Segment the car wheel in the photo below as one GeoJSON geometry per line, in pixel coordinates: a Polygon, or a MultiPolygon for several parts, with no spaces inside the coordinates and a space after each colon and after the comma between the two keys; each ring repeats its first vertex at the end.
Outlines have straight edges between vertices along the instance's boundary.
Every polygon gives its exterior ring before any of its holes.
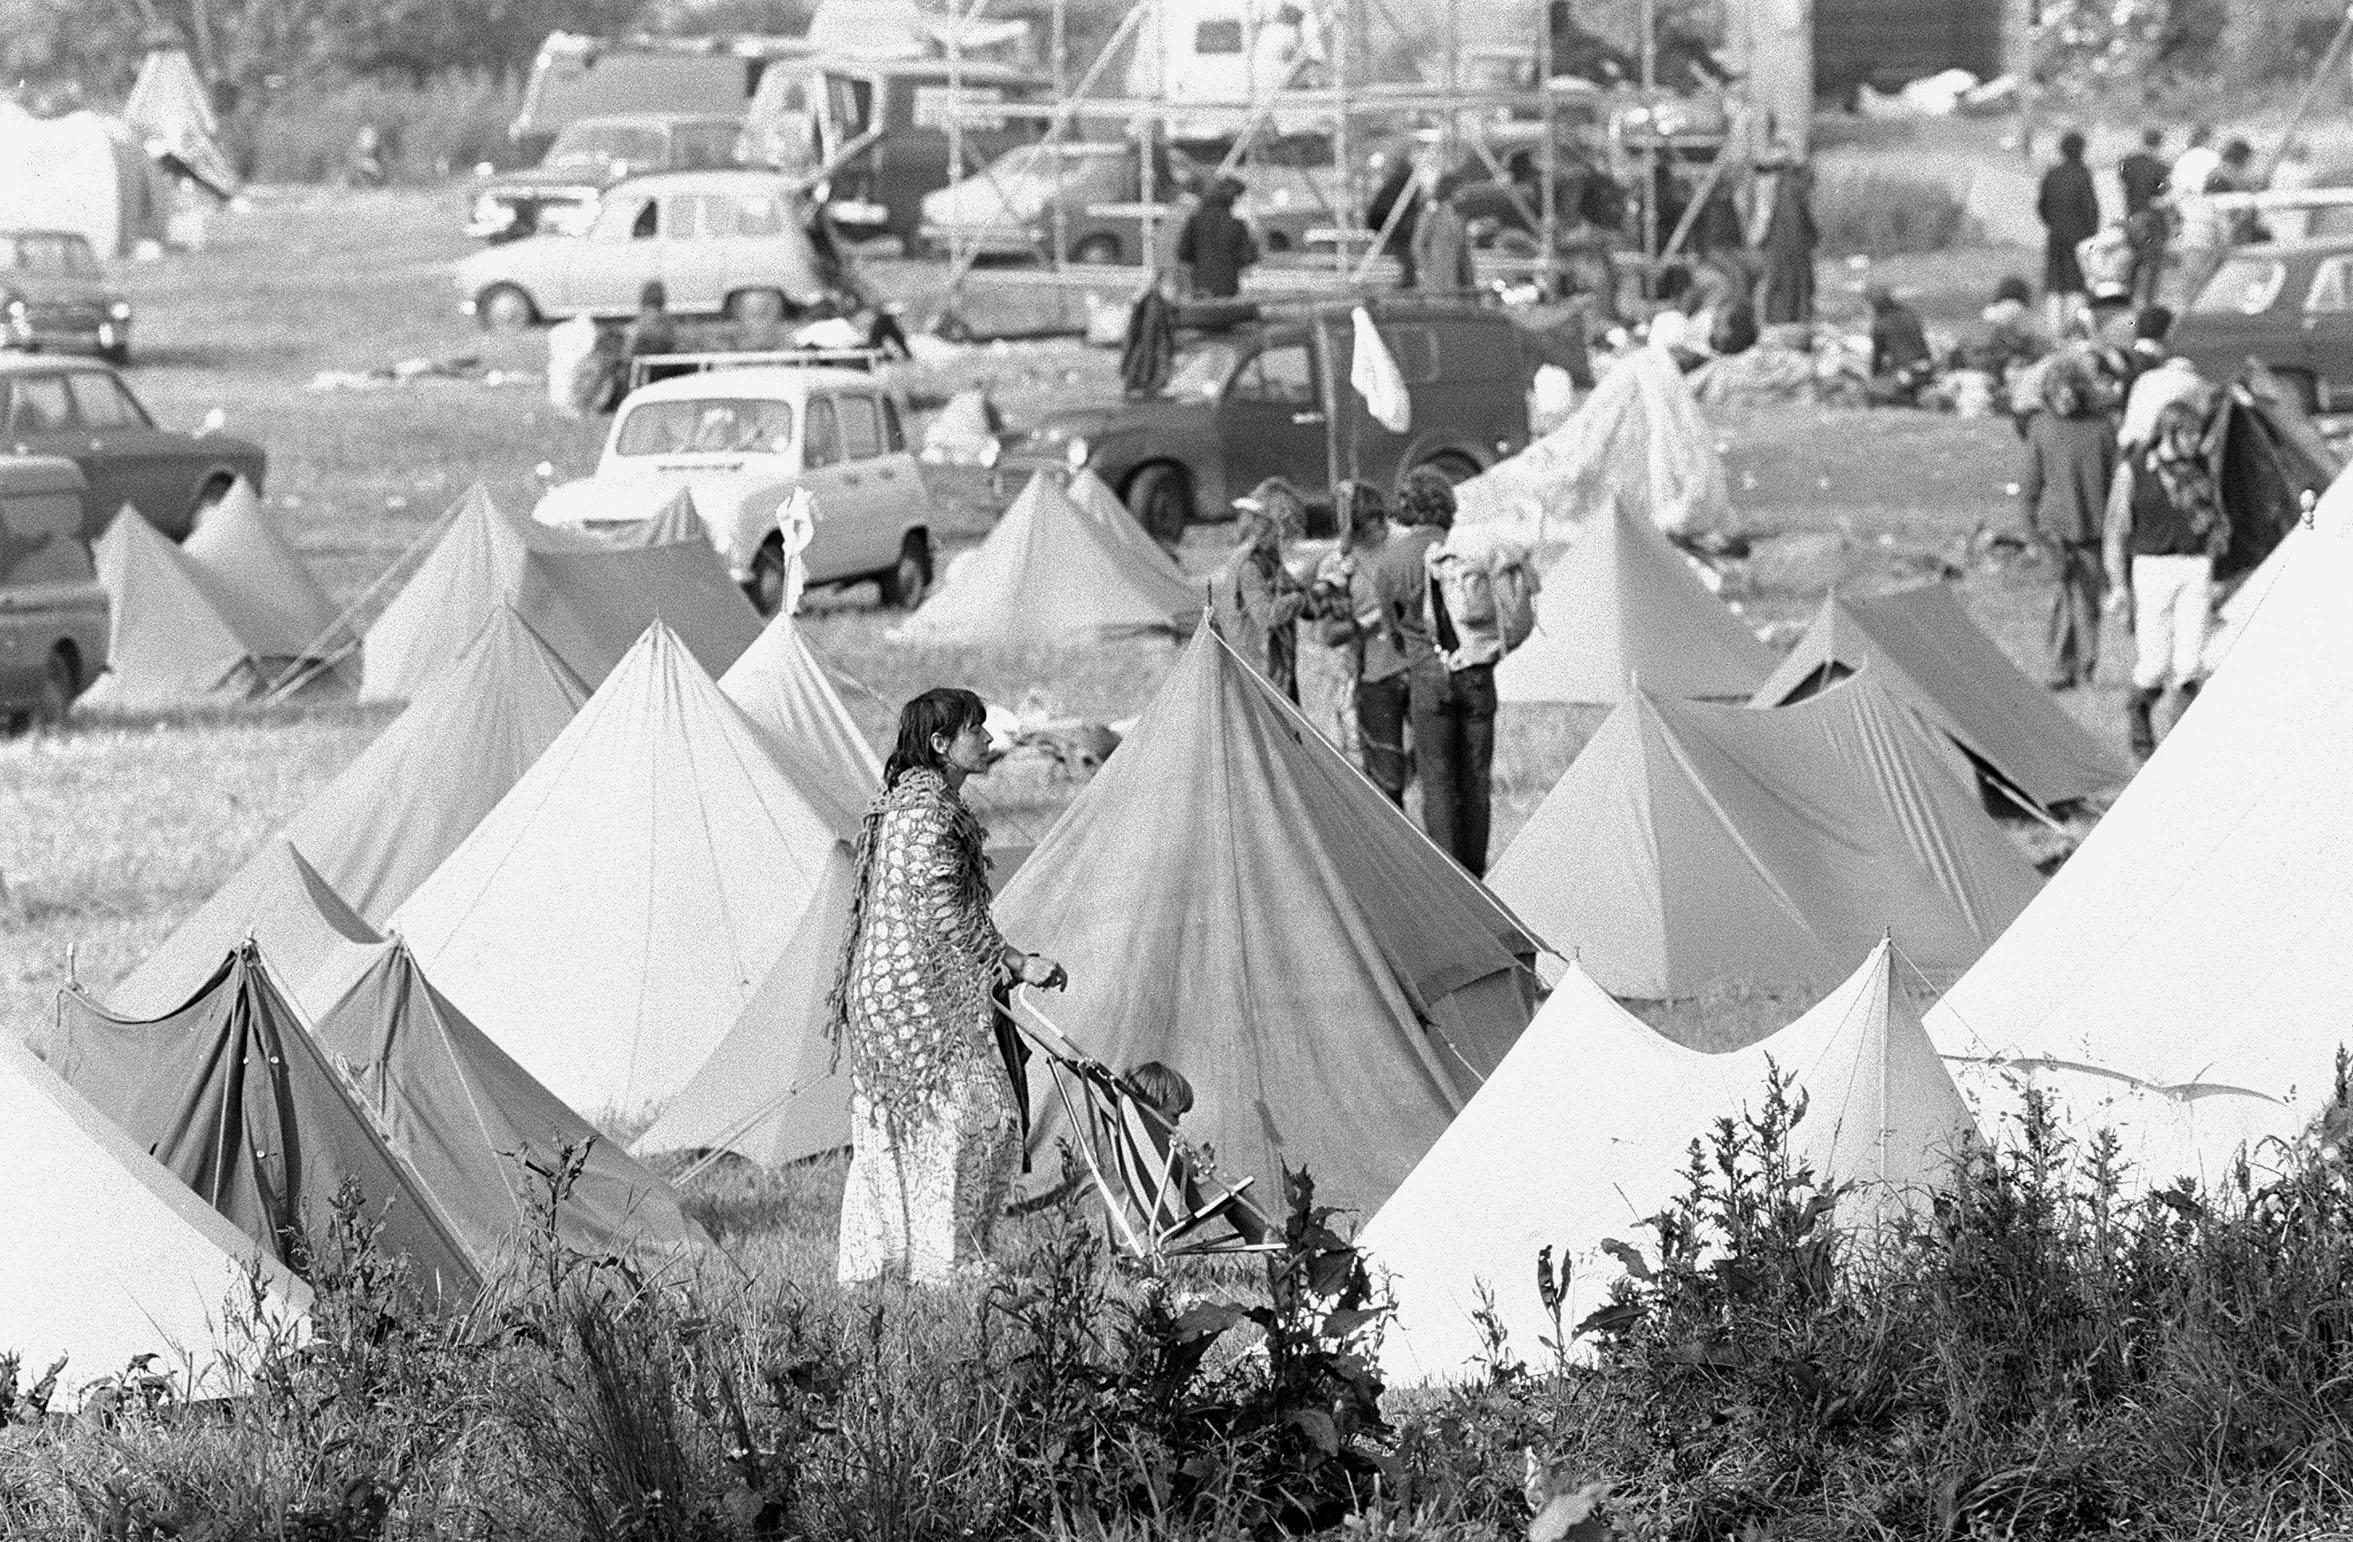
{"type": "Polygon", "coordinates": [[[1447,451],[1438,453],[1418,463],[1414,469],[1430,469],[1445,477],[1450,485],[1458,485],[1479,474],[1480,468],[1466,456],[1457,452],[1447,451]]]}
{"type": "Polygon", "coordinates": [[[1121,260],[1122,252],[1120,241],[1114,236],[1098,233],[1086,237],[1077,244],[1072,253],[1074,261],[1089,264],[1116,264],[1121,260]]]}
{"type": "Polygon", "coordinates": [[[79,691],[78,670],[71,652],[63,645],[51,651],[46,663],[42,683],[32,714],[33,725],[38,728],[56,728],[62,726],[79,691]]]}
{"type": "Polygon", "coordinates": [[[786,567],[780,537],[770,536],[755,556],[749,577],[743,586],[748,599],[763,618],[773,616],[782,604],[786,575],[786,567]]]}
{"type": "Polygon", "coordinates": [[[729,297],[725,309],[729,320],[744,324],[771,324],[781,319],[785,311],[785,298],[780,291],[773,289],[754,289],[737,292],[729,297]]]}
{"type": "Polygon", "coordinates": [[[897,563],[880,578],[881,599],[885,605],[911,611],[921,604],[930,582],[932,567],[928,538],[920,533],[910,533],[904,541],[897,563]]]}
{"type": "Polygon", "coordinates": [[[1192,500],[1184,472],[1177,466],[1158,464],[1142,468],[1128,486],[1126,500],[1129,510],[1148,533],[1163,546],[1173,549],[1180,543],[1192,516],[1192,500]]]}
{"type": "Polygon", "coordinates": [[[495,332],[515,332],[527,329],[539,319],[537,310],[529,295],[518,286],[508,283],[498,283],[488,287],[477,297],[476,314],[482,329],[495,332]]]}

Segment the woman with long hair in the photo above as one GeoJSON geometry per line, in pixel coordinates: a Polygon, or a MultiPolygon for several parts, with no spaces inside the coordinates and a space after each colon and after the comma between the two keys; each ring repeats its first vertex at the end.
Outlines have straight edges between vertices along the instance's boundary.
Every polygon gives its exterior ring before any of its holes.
{"type": "Polygon", "coordinates": [[[1211,583],[1212,617],[1227,642],[1294,703],[1299,701],[1297,669],[1297,622],[1307,606],[1308,591],[1293,575],[1285,562],[1285,546],[1305,533],[1305,504],[1297,490],[1281,477],[1271,477],[1234,502],[1237,513],[1234,553],[1211,583]]]}
{"type": "Polygon", "coordinates": [[[984,828],[959,796],[965,779],[986,770],[991,758],[983,702],[969,690],[938,686],[907,702],[884,774],[884,790],[868,811],[858,843],[852,915],[829,1007],[829,1029],[850,1057],[853,1155],[843,1202],[836,1275],[846,1284],[897,1275],[913,1283],[936,1283],[985,1268],[994,1225],[1006,1199],[1022,1137],[1017,1097],[994,1034],[998,993],[1016,982],[1051,989],[1065,983],[1061,964],[1008,946],[991,920],[984,828]]]}

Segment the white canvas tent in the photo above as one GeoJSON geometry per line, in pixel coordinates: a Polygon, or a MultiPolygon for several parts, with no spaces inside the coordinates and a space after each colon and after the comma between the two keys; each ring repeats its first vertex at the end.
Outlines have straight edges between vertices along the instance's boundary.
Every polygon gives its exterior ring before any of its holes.
{"type": "Polygon", "coordinates": [[[308,1310],[310,1291],[7,1034],[0,1034],[0,1161],[9,1175],[7,1203],[0,1205],[0,1354],[18,1354],[25,1388],[62,1355],[61,1407],[77,1405],[77,1390],[100,1378],[123,1373],[140,1354],[160,1355],[157,1371],[179,1374],[182,1389],[203,1397],[233,1392],[243,1380],[238,1356],[224,1332],[231,1303],[252,1304],[246,1271],[258,1270],[267,1315],[279,1319],[308,1310]]]}
{"type": "Polygon", "coordinates": [[[328,656],[339,641],[339,612],[273,519],[265,512],[251,484],[239,477],[219,503],[204,512],[180,549],[204,574],[236,633],[258,657],[291,660],[328,656]]]}
{"type": "Polygon", "coordinates": [[[1794,1153],[1823,1183],[1855,1183],[1836,1211],[1838,1222],[1867,1232],[1917,1203],[1974,1135],[1970,1117],[1902,992],[1894,946],[1883,940],[1851,978],[1796,1021],[1746,1050],[1712,1055],[1677,1045],[1631,1016],[1574,964],[1508,1056],[1366,1227],[1357,1244],[1394,1290],[1398,1313],[1382,1343],[1383,1367],[1393,1385],[1474,1376],[1483,1341],[1472,1316],[1487,1288],[1516,1355],[1539,1362],[1554,1326],[1536,1287],[1539,1250],[1552,1249],[1556,1275],[1567,1275],[1562,1332],[1602,1305],[1623,1269],[1602,1245],[1617,1240],[1655,1257],[1657,1237],[1643,1225],[1684,1191],[1688,1147],[1709,1135],[1717,1119],[1762,1107],[1770,1068],[1792,1078],[1810,1102],[1793,1135],[1794,1153]]]}
{"type": "Polygon", "coordinates": [[[121,119],[81,110],[51,119],[37,119],[12,102],[0,99],[0,210],[11,228],[65,230],[83,234],[101,259],[127,255],[143,241],[163,239],[168,221],[168,202],[149,174],[146,157],[129,126],[121,119]]]}
{"type": "Polygon", "coordinates": [[[856,725],[824,667],[809,650],[791,614],[780,612],[718,682],[720,690],[745,714],[787,772],[845,835],[854,837],[869,803],[881,788],[881,763],[856,725]]]}
{"type": "Polygon", "coordinates": [[[238,633],[208,576],[180,549],[128,506],[117,514],[94,546],[98,578],[109,598],[109,667],[82,697],[88,706],[135,707],[181,702],[212,696],[239,700],[258,685],[252,649],[238,633]]]}
{"type": "Polygon", "coordinates": [[[391,918],[429,976],[462,1012],[552,1092],[585,1115],[641,1111],[678,1091],[740,1015],[832,866],[848,860],[837,830],[779,767],[758,732],[721,693],[667,626],[654,622],[543,756],[391,918]]]}

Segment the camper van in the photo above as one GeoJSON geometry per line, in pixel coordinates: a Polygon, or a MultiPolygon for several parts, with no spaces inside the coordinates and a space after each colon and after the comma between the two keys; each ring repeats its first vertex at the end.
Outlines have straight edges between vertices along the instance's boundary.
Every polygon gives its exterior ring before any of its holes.
{"type": "Polygon", "coordinates": [[[527,163],[537,163],[562,131],[581,119],[636,114],[742,116],[767,70],[776,61],[813,57],[813,50],[805,39],[758,36],[718,39],[654,39],[608,40],[558,32],[549,34],[536,56],[522,108],[508,131],[527,163]]]}

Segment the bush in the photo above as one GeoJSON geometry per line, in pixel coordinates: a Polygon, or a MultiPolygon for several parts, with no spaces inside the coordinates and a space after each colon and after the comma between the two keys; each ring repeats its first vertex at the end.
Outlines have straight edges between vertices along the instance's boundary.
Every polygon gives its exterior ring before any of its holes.
{"type": "Polygon", "coordinates": [[[420,86],[358,79],[289,91],[266,102],[246,129],[251,178],[264,183],[316,183],[341,181],[346,158],[363,123],[373,125],[386,136],[392,179],[407,182],[430,182],[483,162],[510,163],[516,154],[506,130],[522,105],[520,87],[499,78],[450,74],[420,86]]]}
{"type": "Polygon", "coordinates": [[[1876,169],[1823,165],[1815,188],[1814,211],[1825,254],[1879,257],[1946,250],[1961,241],[1966,223],[1962,199],[1945,182],[1876,169]]]}

